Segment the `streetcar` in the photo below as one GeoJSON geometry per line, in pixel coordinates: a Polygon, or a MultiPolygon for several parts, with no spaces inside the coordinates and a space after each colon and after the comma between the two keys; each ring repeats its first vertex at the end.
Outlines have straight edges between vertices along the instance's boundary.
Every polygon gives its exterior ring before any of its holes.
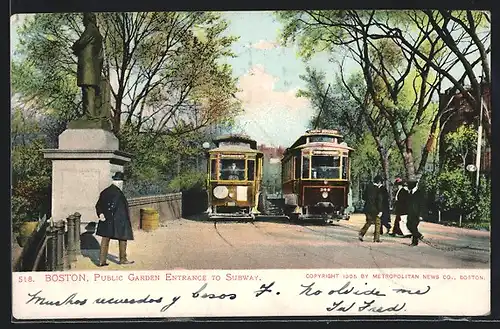
{"type": "Polygon", "coordinates": [[[350,155],[353,150],[343,141],[343,137],[338,130],[318,129],[320,130],[309,130],[295,141],[290,147],[285,150],[282,160],[282,186],[284,201],[284,213],[292,220],[317,220],[329,223],[336,221],[349,219],[350,167],[350,155]]]}
{"type": "Polygon", "coordinates": [[[262,177],[263,155],[257,148],[257,142],[245,135],[229,134],[214,139],[215,148],[208,150],[208,159],[207,164],[208,168],[207,177],[208,207],[207,211],[209,219],[254,220],[256,215],[260,213],[259,206],[265,203],[262,193],[262,177]]]}

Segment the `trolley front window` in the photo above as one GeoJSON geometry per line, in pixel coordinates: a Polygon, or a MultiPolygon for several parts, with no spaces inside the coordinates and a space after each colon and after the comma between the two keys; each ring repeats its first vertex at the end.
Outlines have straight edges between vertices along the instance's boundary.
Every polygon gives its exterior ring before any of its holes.
{"type": "Polygon", "coordinates": [[[312,156],[311,167],[311,171],[312,179],[340,179],[340,156],[312,156]]]}
{"type": "Polygon", "coordinates": [[[224,180],[245,180],[245,159],[220,159],[220,173],[219,179],[224,180]]]}

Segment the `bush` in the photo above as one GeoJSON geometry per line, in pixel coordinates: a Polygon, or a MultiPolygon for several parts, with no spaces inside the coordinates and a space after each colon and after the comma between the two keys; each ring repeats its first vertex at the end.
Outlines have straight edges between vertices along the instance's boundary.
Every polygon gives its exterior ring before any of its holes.
{"type": "Polygon", "coordinates": [[[491,223],[491,184],[486,178],[481,178],[477,199],[477,202],[473,212],[471,213],[470,218],[474,221],[480,223],[491,223]]]}
{"type": "Polygon", "coordinates": [[[449,170],[443,170],[437,177],[435,183],[436,190],[438,191],[437,198],[437,205],[439,209],[444,212],[450,212],[467,216],[474,212],[476,206],[477,200],[474,187],[471,179],[463,169],[453,169],[449,170]]]}
{"type": "Polygon", "coordinates": [[[12,217],[13,229],[15,233],[22,222],[37,219],[45,214],[49,215],[50,211],[51,189],[51,166],[50,161],[44,159],[41,151],[46,145],[44,141],[40,140],[36,140],[27,144],[15,145],[12,150],[12,217]]]}

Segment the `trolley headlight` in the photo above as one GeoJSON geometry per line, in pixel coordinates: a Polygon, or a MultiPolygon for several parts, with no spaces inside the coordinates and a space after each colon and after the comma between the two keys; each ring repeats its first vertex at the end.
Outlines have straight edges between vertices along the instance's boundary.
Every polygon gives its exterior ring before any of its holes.
{"type": "Polygon", "coordinates": [[[214,188],[213,193],[214,197],[215,197],[218,199],[223,199],[227,197],[229,193],[228,188],[225,186],[218,186],[214,188]]]}
{"type": "Polygon", "coordinates": [[[328,191],[327,193],[326,191],[322,193],[322,197],[326,199],[328,196],[328,191]]]}

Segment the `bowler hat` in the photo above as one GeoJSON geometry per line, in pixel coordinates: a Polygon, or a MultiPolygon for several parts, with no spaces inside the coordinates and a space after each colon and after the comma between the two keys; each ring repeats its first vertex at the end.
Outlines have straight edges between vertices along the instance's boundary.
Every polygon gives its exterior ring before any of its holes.
{"type": "Polygon", "coordinates": [[[124,181],[125,179],[123,172],[117,172],[113,175],[112,179],[115,181],[124,181]]]}

